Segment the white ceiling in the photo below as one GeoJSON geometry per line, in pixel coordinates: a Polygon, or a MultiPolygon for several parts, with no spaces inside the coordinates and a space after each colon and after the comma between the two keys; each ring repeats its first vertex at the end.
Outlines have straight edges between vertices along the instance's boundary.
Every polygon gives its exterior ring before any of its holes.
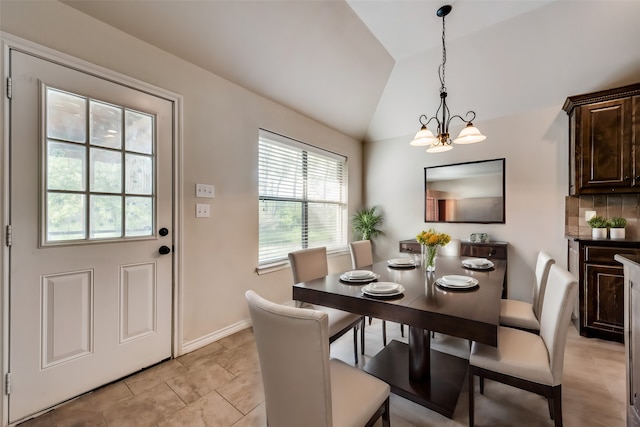
{"type": "Polygon", "coordinates": [[[419,114],[433,115],[439,103],[439,83],[437,69],[441,59],[442,20],[434,13],[443,4],[453,4],[453,11],[446,17],[447,53],[446,81],[452,113],[462,115],[472,108],[480,121],[562,103],[567,96],[640,81],[640,24],[640,1],[500,0],[458,0],[449,2],[428,0],[288,0],[223,1],[219,0],[63,0],[66,4],[257,93],[291,108],[358,139],[378,140],[413,134],[417,131],[419,114]]]}

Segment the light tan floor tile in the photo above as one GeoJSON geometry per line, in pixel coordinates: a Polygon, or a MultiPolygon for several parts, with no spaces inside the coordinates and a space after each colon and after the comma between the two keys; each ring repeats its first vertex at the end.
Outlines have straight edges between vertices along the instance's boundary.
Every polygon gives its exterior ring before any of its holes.
{"type": "Polygon", "coordinates": [[[132,398],[113,405],[104,411],[104,416],[107,422],[110,427],[133,427],[154,426],[157,422],[165,417],[175,413],[186,406],[180,398],[164,383],[161,383],[148,389],[132,398]]]}
{"type": "Polygon", "coordinates": [[[227,383],[216,389],[217,392],[244,414],[248,414],[257,407],[260,403],[264,402],[264,390],[263,390],[261,373],[256,371],[242,374],[236,377],[227,383]]]}
{"type": "Polygon", "coordinates": [[[213,360],[210,359],[195,366],[184,373],[167,380],[167,383],[186,404],[190,404],[194,402],[217,388],[222,386],[236,377],[213,360]]]}
{"type": "Polygon", "coordinates": [[[124,381],[134,394],[137,395],[147,390],[165,382],[167,380],[184,374],[188,371],[183,365],[176,360],[173,359],[143,371],[133,376],[126,378],[124,381]]]}
{"type": "Polygon", "coordinates": [[[159,427],[170,426],[201,427],[222,427],[231,426],[242,418],[243,414],[236,409],[223,398],[215,392],[211,392],[192,404],[157,422],[159,427]]]}

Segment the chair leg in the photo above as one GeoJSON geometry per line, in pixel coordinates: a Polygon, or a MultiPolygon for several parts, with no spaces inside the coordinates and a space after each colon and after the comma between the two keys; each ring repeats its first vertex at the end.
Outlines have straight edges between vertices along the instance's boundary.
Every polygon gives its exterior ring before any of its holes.
{"type": "Polygon", "coordinates": [[[401,336],[404,337],[404,324],[400,324],[401,336]]]}
{"type": "Polygon", "coordinates": [[[390,427],[390,405],[389,398],[387,398],[384,405],[385,407],[384,412],[382,418],[382,423],[383,427],[390,427]]]}
{"type": "Polygon", "coordinates": [[[468,407],[469,417],[469,427],[474,427],[474,376],[470,365],[469,370],[469,379],[468,377],[469,389],[468,407]]]}
{"type": "Polygon", "coordinates": [[[382,328],[383,342],[383,346],[386,346],[387,344],[386,324],[386,321],[384,320],[382,320],[382,328]]]}
{"type": "Polygon", "coordinates": [[[372,323],[372,318],[373,317],[369,316],[369,325],[373,324],[372,323]]]}
{"type": "Polygon", "coordinates": [[[480,376],[479,377],[479,383],[480,393],[483,394],[484,392],[484,377],[480,376]]]}
{"type": "Polygon", "coordinates": [[[553,387],[553,418],[555,427],[563,427],[562,412],[562,404],[561,389],[561,385],[553,387]]]}
{"type": "Polygon", "coordinates": [[[366,322],[364,317],[362,318],[361,337],[361,354],[364,355],[365,353],[365,326],[366,322]]]}
{"type": "Polygon", "coordinates": [[[354,354],[355,364],[358,365],[358,354],[357,335],[357,327],[354,327],[353,330],[353,338],[354,350],[354,354]]]}

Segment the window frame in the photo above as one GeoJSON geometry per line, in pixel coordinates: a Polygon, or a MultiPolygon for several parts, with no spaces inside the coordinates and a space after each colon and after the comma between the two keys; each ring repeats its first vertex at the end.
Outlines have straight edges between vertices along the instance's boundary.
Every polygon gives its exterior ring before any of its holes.
{"type": "Polygon", "coordinates": [[[260,242],[261,238],[260,215],[258,215],[258,266],[256,270],[258,273],[267,272],[288,265],[288,252],[309,247],[309,204],[320,203],[338,206],[340,219],[336,234],[339,238],[339,242],[331,247],[327,246],[327,254],[332,255],[345,252],[348,244],[347,236],[348,228],[348,158],[344,155],[275,133],[261,128],[259,129],[258,146],[258,209],[261,209],[261,205],[264,201],[301,203],[301,227],[300,246],[295,248],[291,248],[275,257],[271,257],[267,259],[262,258],[260,242]],[[301,169],[304,177],[301,197],[285,197],[261,194],[262,179],[261,168],[261,160],[262,152],[260,148],[261,144],[270,142],[274,145],[280,145],[302,154],[301,161],[301,169]],[[310,156],[315,156],[324,160],[333,160],[340,167],[342,175],[339,180],[341,185],[340,192],[340,200],[315,199],[309,195],[308,179],[308,161],[310,156]]]}

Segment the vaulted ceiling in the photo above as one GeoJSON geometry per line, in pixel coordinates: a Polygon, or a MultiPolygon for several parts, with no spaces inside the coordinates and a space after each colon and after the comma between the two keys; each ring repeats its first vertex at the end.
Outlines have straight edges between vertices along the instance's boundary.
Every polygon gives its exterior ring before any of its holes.
{"type": "Polygon", "coordinates": [[[559,104],[568,96],[640,81],[640,24],[640,1],[496,0],[458,0],[449,2],[428,0],[291,0],[287,1],[157,0],[63,0],[65,4],[255,92],[361,140],[379,140],[414,134],[418,128],[418,115],[434,115],[439,102],[438,66],[442,58],[442,22],[434,12],[445,3],[453,5],[453,10],[446,20],[447,63],[446,78],[449,105],[455,115],[474,109],[480,121],[559,104]]]}

